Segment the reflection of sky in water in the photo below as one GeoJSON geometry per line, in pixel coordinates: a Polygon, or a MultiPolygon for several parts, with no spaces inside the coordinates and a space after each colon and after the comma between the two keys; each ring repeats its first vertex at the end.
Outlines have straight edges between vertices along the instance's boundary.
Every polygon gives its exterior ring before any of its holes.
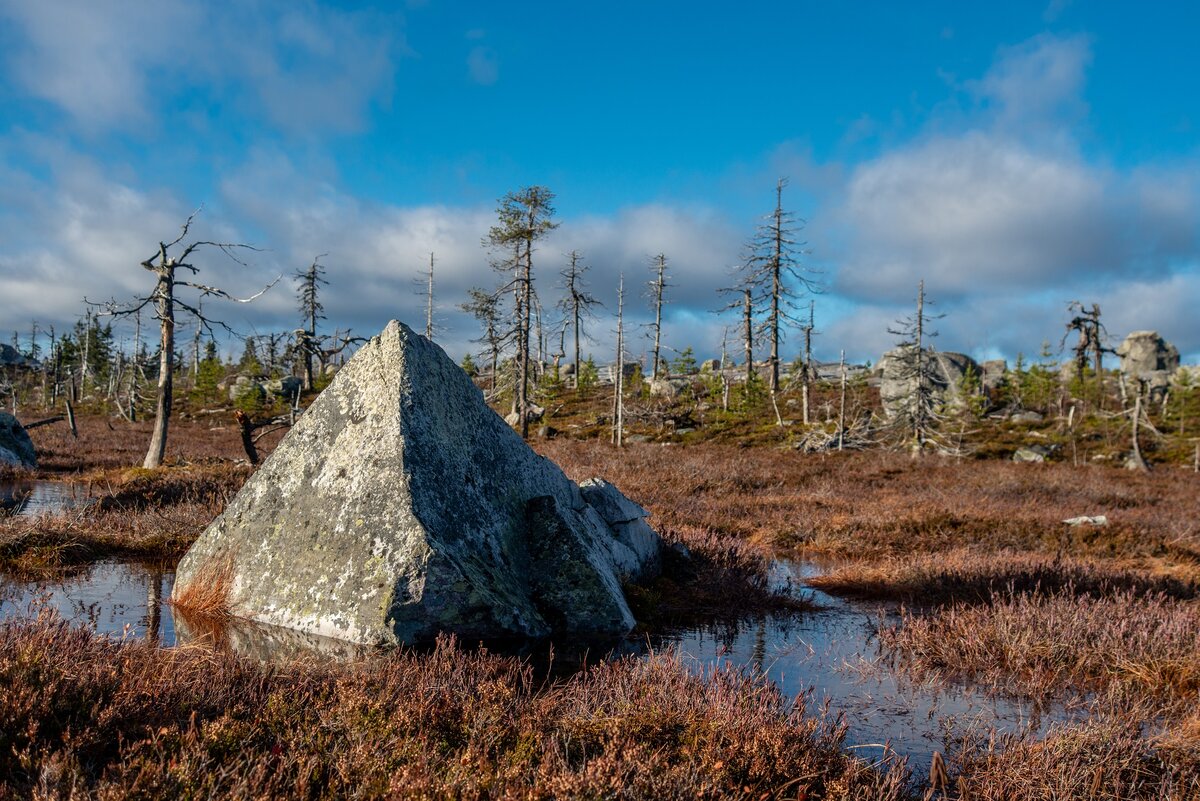
{"type": "Polygon", "coordinates": [[[59,481],[17,481],[0,481],[0,513],[33,517],[40,514],[53,513],[76,508],[87,504],[91,499],[86,485],[59,481]]]}
{"type": "MultiPolygon", "coordinates": [[[[876,669],[864,669],[864,660],[874,661],[879,655],[873,632],[880,619],[892,613],[884,606],[844,601],[816,592],[813,598],[827,609],[790,620],[749,620],[738,626],[686,632],[668,638],[656,646],[676,645],[696,667],[727,663],[763,671],[791,697],[810,692],[807,703],[814,712],[827,702],[832,713],[844,715],[848,728],[847,745],[859,756],[872,760],[884,756],[884,743],[918,770],[926,770],[933,750],[943,750],[946,726],[1018,732],[1029,726],[1041,732],[1053,720],[1017,702],[992,698],[968,688],[921,686],[891,674],[883,663],[876,669]]],[[[43,601],[68,619],[88,624],[104,634],[138,636],[156,633],[163,645],[175,645],[177,624],[180,638],[197,639],[183,620],[176,622],[162,600],[170,596],[174,573],[139,565],[101,564],[76,577],[36,586],[0,577],[0,617],[22,616],[43,601]]],[[[348,655],[344,643],[309,638],[284,630],[239,623],[225,635],[230,646],[261,659],[289,655],[315,648],[335,657],[348,655]]],[[[812,569],[801,565],[794,581],[812,569]]]]}
{"type": "Polygon", "coordinates": [[[0,575],[0,619],[36,613],[38,608],[47,607],[56,611],[65,619],[89,625],[99,632],[115,636],[143,637],[156,632],[161,642],[172,646],[176,639],[172,617],[163,600],[170,596],[175,572],[137,564],[101,563],[68,578],[44,583],[22,582],[0,575]]]}

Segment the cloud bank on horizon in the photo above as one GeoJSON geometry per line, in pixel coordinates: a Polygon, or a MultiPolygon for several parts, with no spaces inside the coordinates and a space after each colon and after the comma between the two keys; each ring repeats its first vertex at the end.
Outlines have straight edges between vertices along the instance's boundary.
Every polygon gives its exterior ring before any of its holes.
{"type": "MultiPolygon", "coordinates": [[[[810,138],[804,123],[819,114],[793,76],[779,79],[793,115],[763,116],[735,149],[721,120],[742,105],[738,95],[705,97],[680,109],[678,122],[712,120],[711,129],[679,123],[664,141],[657,120],[633,116],[642,105],[683,103],[704,89],[670,66],[638,64],[648,86],[625,83],[612,63],[546,64],[537,50],[555,30],[503,28],[483,6],[449,11],[414,3],[403,13],[314,3],[260,3],[230,11],[191,0],[128,3],[110,8],[78,0],[34,4],[0,0],[0,288],[0,331],[69,325],[82,314],[84,300],[122,299],[149,288],[139,263],[199,205],[201,235],[261,246],[249,269],[211,254],[202,262],[206,280],[247,295],[278,273],[290,274],[324,252],[330,281],[324,297],[329,323],[371,335],[393,316],[416,324],[425,316],[413,279],[435,252],[438,340],[455,356],[473,348],[474,322],[456,309],[470,287],[497,283],[481,241],[494,221],[495,198],[524,184],[543,183],[559,193],[560,226],[538,252],[539,288],[549,309],[566,251],[583,252],[594,293],[613,307],[619,273],[631,284],[649,280],[649,257],[665,252],[675,273],[664,337],[669,346],[714,354],[729,321],[713,313],[755,226],[772,205],[775,176],[789,176],[788,206],[806,220],[807,257],[826,283],[817,303],[818,357],[874,359],[892,343],[887,327],[906,312],[921,278],[941,312],[939,346],[984,358],[1038,353],[1044,340],[1057,347],[1070,300],[1100,303],[1111,335],[1155,327],[1194,361],[1200,357],[1200,167],[1194,147],[1127,148],[1126,122],[1094,107],[1094,73],[1109,76],[1121,42],[1088,31],[1086,18],[1058,27],[1074,10],[1031,11],[1021,38],[953,44],[965,22],[928,21],[972,72],[959,79],[930,54],[907,52],[910,70],[873,76],[883,85],[854,113],[855,79],[846,77],[845,107],[810,138]],[[572,98],[529,94],[532,62],[593,96],[594,118],[577,120],[572,98]],[[928,76],[919,93],[903,82],[912,69],[928,76]]],[[[242,331],[291,330],[296,324],[294,293],[283,283],[253,304],[228,308],[225,319],[242,331]]],[[[1198,95],[1155,99],[1176,113],[1186,134],[1198,95]]],[[[596,357],[608,351],[612,325],[603,319],[594,326],[596,357]]],[[[668,55],[687,62],[690,42],[667,39],[668,55]]],[[[748,52],[745,81],[762,79],[748,52]]],[[[647,321],[650,310],[633,303],[635,322],[647,321]]],[[[589,19],[547,22],[586,29],[589,19]]]]}

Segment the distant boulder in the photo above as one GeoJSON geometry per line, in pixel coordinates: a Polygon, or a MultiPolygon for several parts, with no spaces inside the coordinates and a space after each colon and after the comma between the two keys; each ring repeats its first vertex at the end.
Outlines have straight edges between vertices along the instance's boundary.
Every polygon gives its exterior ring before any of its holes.
{"type": "MultiPolygon", "coordinates": [[[[915,351],[905,348],[898,348],[884,353],[876,366],[875,371],[879,378],[880,397],[885,411],[890,417],[901,415],[911,406],[917,387],[917,378],[914,373],[915,351]]],[[[938,352],[930,348],[924,352],[931,366],[932,392],[939,401],[956,400],[960,393],[963,379],[969,370],[979,377],[980,367],[971,357],[964,354],[951,352],[938,352]]]]}
{"type": "Polygon", "coordinates": [[[292,376],[286,376],[282,378],[270,380],[264,383],[263,387],[269,399],[280,398],[290,402],[295,398],[297,393],[301,390],[303,383],[299,378],[292,376]]]}
{"type": "Polygon", "coordinates": [[[15,417],[5,412],[0,412],[0,465],[36,468],[37,464],[36,454],[32,441],[25,429],[15,417]]]}
{"type": "Polygon", "coordinates": [[[228,396],[230,401],[235,403],[244,402],[248,399],[252,402],[260,402],[265,401],[267,394],[264,386],[249,376],[239,375],[233,383],[228,385],[228,396]]]}
{"type": "Polygon", "coordinates": [[[1122,373],[1128,377],[1142,377],[1146,374],[1158,371],[1174,372],[1180,366],[1180,357],[1177,348],[1163,339],[1156,331],[1143,330],[1130,333],[1117,349],[1116,353],[1120,357],[1122,373]]]}

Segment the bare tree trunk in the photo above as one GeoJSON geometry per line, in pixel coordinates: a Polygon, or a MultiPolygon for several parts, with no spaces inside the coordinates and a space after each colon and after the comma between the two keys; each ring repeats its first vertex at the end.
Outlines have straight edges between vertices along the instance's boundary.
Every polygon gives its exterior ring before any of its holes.
{"type": "MultiPolygon", "coordinates": [[[[532,310],[532,237],[527,242],[520,287],[522,295],[522,303],[523,311],[520,324],[518,362],[518,411],[520,418],[520,433],[523,438],[528,438],[529,427],[528,414],[529,350],[530,327],[532,310]]],[[[534,225],[531,212],[530,228],[534,225]]]]}
{"type": "Polygon", "coordinates": [[[1129,467],[1142,472],[1148,471],[1148,467],[1142,455],[1140,445],[1139,436],[1142,414],[1142,398],[1145,392],[1145,384],[1139,378],[1133,413],[1133,422],[1131,435],[1132,439],[1132,452],[1129,467]]]}
{"type": "Polygon", "coordinates": [[[70,384],[69,391],[65,398],[66,413],[69,426],[74,439],[78,439],[78,433],[72,399],[72,397],[75,393],[74,382],[74,375],[69,378],[70,384]]]}
{"type": "Polygon", "coordinates": [[[614,436],[613,441],[618,448],[623,447],[623,401],[624,377],[623,303],[624,294],[622,274],[619,282],[618,303],[617,360],[617,369],[614,385],[615,389],[614,436]]]}
{"type": "Polygon", "coordinates": [[[139,385],[138,379],[141,373],[141,315],[140,310],[135,313],[135,333],[133,347],[134,355],[129,384],[128,415],[130,422],[137,423],[137,396],[139,385]]]}
{"type": "Polygon", "coordinates": [[[434,254],[432,251],[430,255],[428,275],[427,306],[425,336],[429,341],[433,342],[433,318],[434,296],[434,254]]]}
{"type": "Polygon", "coordinates": [[[89,356],[91,335],[91,315],[89,311],[85,316],[84,337],[80,379],[80,390],[81,396],[86,396],[87,388],[87,379],[89,374],[90,362],[89,356]]]}
{"type": "Polygon", "coordinates": [[[924,362],[923,340],[924,332],[924,283],[922,278],[919,284],[919,289],[916,320],[916,376],[917,380],[916,397],[916,408],[914,412],[914,436],[917,455],[923,454],[926,442],[926,429],[925,408],[927,399],[926,394],[926,370],[924,362]]]}
{"type": "Polygon", "coordinates": [[[659,379],[661,362],[660,357],[662,322],[662,310],[665,284],[666,256],[660,253],[655,258],[656,279],[651,282],[651,287],[654,292],[655,309],[654,338],[652,360],[652,371],[651,380],[659,379]]]}
{"type": "Polygon", "coordinates": [[[750,287],[743,290],[744,295],[743,316],[743,330],[745,354],[746,387],[747,397],[754,373],[753,356],[753,320],[752,293],[750,287]]]}
{"type": "Polygon", "coordinates": [[[814,303],[810,300],[810,318],[808,324],[804,329],[804,354],[802,368],[802,406],[803,424],[808,425],[810,421],[810,387],[812,380],[811,340],[812,340],[814,313],[814,303]]]}
{"type": "MultiPolygon", "coordinates": [[[[783,291],[782,277],[783,261],[783,245],[782,190],[784,182],[781,178],[777,183],[777,204],[774,214],[771,273],[772,288],[771,293],[771,309],[768,323],[771,337],[770,366],[770,388],[772,395],[772,401],[779,387],[779,362],[781,298],[783,291]]],[[[807,425],[808,419],[806,406],[804,421],[807,425]]]]}
{"type": "MultiPolygon", "coordinates": [[[[170,414],[173,400],[174,320],[175,305],[173,295],[174,283],[173,268],[168,266],[161,269],[156,292],[158,317],[161,323],[160,358],[154,429],[143,467],[149,469],[161,466],[166,446],[170,414]]],[[[168,262],[164,247],[163,262],[168,262]]]]}
{"type": "Polygon", "coordinates": [[[846,403],[847,381],[847,373],[845,361],[845,352],[843,348],[840,353],[839,367],[840,377],[840,393],[838,427],[838,443],[837,448],[839,451],[843,450],[846,425],[846,403]]]}

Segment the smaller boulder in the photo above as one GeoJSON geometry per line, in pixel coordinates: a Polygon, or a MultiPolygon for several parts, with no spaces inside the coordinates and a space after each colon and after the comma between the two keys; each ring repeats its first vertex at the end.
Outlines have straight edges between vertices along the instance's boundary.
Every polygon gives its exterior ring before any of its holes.
{"type": "Polygon", "coordinates": [[[1039,463],[1044,462],[1047,454],[1046,450],[1038,446],[1020,448],[1013,454],[1012,461],[1020,463],[1039,463]]]}
{"type": "Polygon", "coordinates": [[[1014,422],[1032,424],[1044,422],[1044,415],[1038,412],[1031,410],[1024,410],[1012,414],[1009,419],[1014,422]]]}
{"type": "Polygon", "coordinates": [[[632,553],[632,559],[627,554],[623,560],[614,548],[614,555],[617,566],[625,580],[641,581],[655,577],[661,571],[661,539],[647,522],[649,514],[646,510],[626,497],[613,485],[604,479],[594,478],[583,482],[579,486],[584,499],[608,525],[617,541],[632,553]]]}
{"type": "MultiPolygon", "coordinates": [[[[539,422],[543,417],[545,413],[545,409],[535,404],[530,404],[526,409],[526,417],[529,423],[539,422]]],[[[511,427],[517,427],[520,423],[520,416],[518,412],[514,411],[505,416],[505,422],[511,427]]]]}
{"type": "Polygon", "coordinates": [[[0,465],[4,465],[33,468],[37,467],[36,451],[26,430],[14,416],[5,412],[0,412],[0,465]]]}
{"type": "Polygon", "coordinates": [[[721,363],[719,359],[708,359],[700,362],[700,370],[703,372],[719,372],[721,368],[721,363]]]}
{"type": "Polygon", "coordinates": [[[228,397],[231,402],[236,403],[249,399],[260,402],[265,400],[267,394],[264,386],[248,376],[240,375],[228,388],[228,397]]]}
{"type": "Polygon", "coordinates": [[[673,382],[667,379],[662,378],[649,381],[649,392],[651,396],[672,400],[678,396],[679,390],[673,382]]]}
{"type": "Polygon", "coordinates": [[[286,376],[280,379],[275,379],[267,381],[263,386],[268,398],[282,398],[290,402],[295,398],[298,392],[302,389],[303,383],[299,378],[292,376],[286,376]]]}

